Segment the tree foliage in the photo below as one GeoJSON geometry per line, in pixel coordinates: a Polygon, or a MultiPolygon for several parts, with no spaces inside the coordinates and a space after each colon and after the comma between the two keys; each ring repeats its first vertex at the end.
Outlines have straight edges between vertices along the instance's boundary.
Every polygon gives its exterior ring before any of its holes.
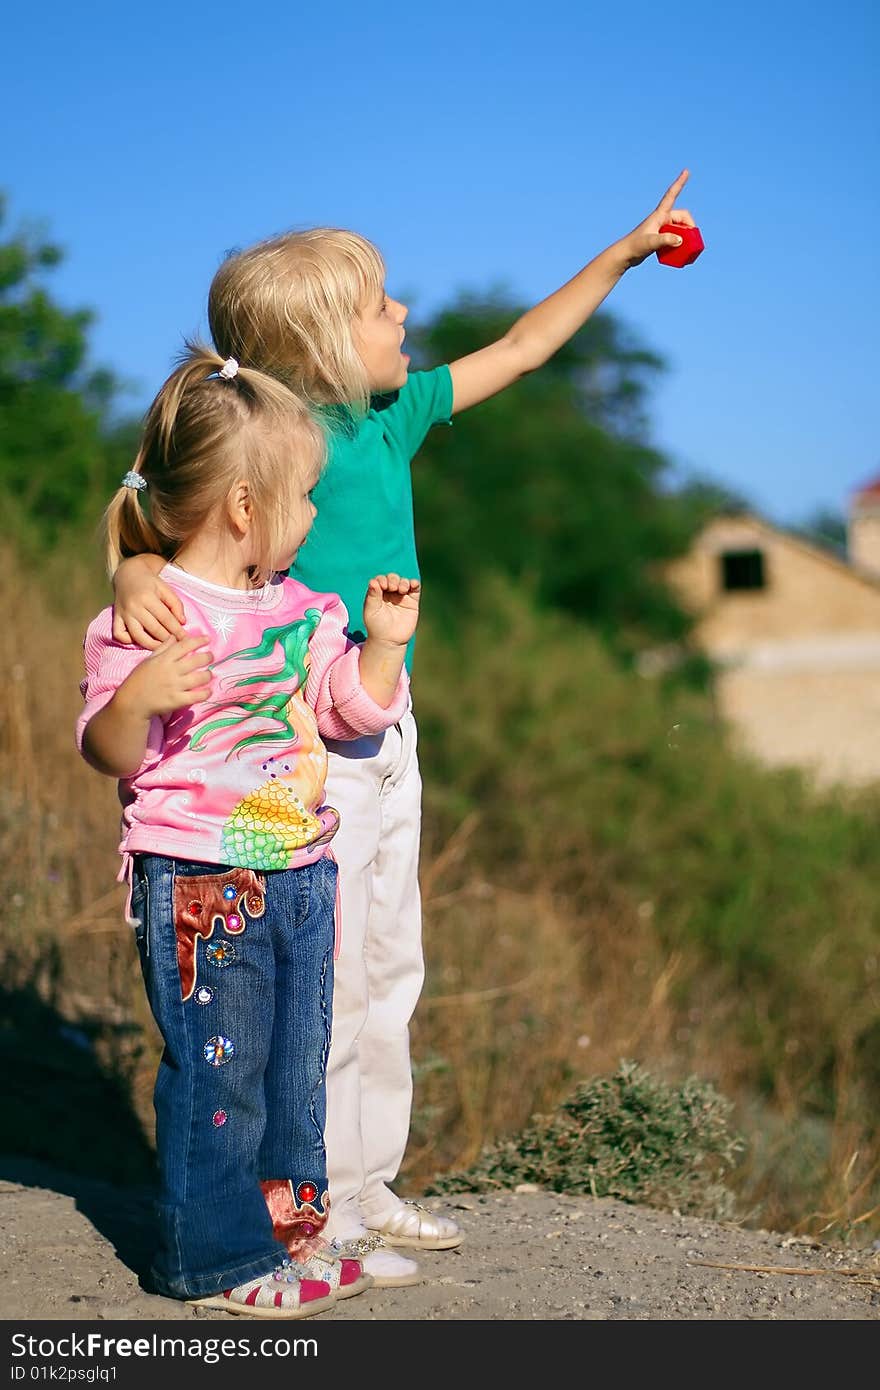
{"type": "Polygon", "coordinates": [[[847,550],[847,519],[839,512],[830,508],[820,508],[812,513],[800,527],[796,529],[796,533],[801,535],[807,540],[830,549],[844,556],[847,550]]]}
{"type": "MultiPolygon", "coordinates": [[[[32,230],[21,230],[0,238],[0,490],[21,524],[33,526],[43,541],[56,538],[61,527],[95,514],[99,500],[131,449],[132,427],[108,424],[108,412],[118,386],[111,372],[88,367],[88,333],[94,317],[88,310],[69,310],[57,305],[45,287],[44,279],[62,260],[59,248],[32,230]]],[[[5,206],[0,198],[0,229],[5,219],[5,206]]]]}
{"type": "MultiPolygon", "coordinates": [[[[421,560],[426,583],[451,608],[466,599],[471,581],[492,570],[524,583],[541,603],[564,609],[599,628],[625,649],[650,640],[675,641],[689,625],[659,577],[661,563],[682,551],[711,503],[705,487],[674,492],[668,484],[668,460],[646,440],[646,401],[651,382],[664,367],[661,359],[638,343],[609,313],[600,312],[540,370],[483,404],[456,417],[453,429],[432,431],[414,468],[415,510],[421,560]]],[[[504,298],[465,296],[431,320],[415,338],[419,355],[425,362],[452,361],[500,337],[522,310],[504,298]]]]}

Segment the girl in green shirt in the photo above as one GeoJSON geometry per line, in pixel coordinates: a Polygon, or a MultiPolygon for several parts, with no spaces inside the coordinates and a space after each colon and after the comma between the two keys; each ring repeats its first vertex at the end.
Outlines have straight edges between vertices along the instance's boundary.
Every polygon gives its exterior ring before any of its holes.
{"type": "MultiPolygon", "coordinates": [[[[431,426],[492,396],[539,367],[581,327],[628,270],[683,238],[659,228],[666,223],[693,226],[691,214],[673,206],[689,175],[684,169],[642,223],[601,252],[564,285],[524,314],[498,341],[435,371],[410,373],[404,345],[407,307],[387,295],[383,260],[375,246],[353,232],[322,228],[282,235],[230,256],[214,277],[209,296],[209,321],[218,353],[278,377],[317,409],[327,428],[330,460],[312,496],[318,513],[307,544],[298,554],[291,572],[314,590],[341,593],[355,638],[367,583],[374,573],[418,575],[409,464],[431,426]]],[[[453,1248],[463,1240],[454,1220],[399,1198],[392,1188],[406,1147],[412,1096],[408,1025],[424,980],[417,870],[421,794],[412,708],[399,723],[379,736],[329,746],[327,797],[341,815],[335,850],[340,870],[341,946],[335,972],[332,1043],[328,1062],[326,1139],[331,1209],[329,1228],[348,1254],[357,1255],[378,1286],[417,1282],[417,1265],[399,1251],[453,1248]]],[[[136,557],[117,571],[114,636],[152,648],[184,628],[180,598],[157,578],[152,557],[136,557]]]]}

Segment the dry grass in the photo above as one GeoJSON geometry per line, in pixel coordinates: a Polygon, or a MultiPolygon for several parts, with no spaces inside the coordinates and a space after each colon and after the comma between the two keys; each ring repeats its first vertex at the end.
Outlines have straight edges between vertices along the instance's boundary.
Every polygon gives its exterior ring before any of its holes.
{"type": "Polygon", "coordinates": [[[87,1156],[104,1164],[108,1175],[139,1180],[149,1174],[150,1086],[141,1075],[144,1060],[156,1054],[156,1036],[143,995],[136,955],[122,920],[124,890],[115,881],[119,863],[115,835],[120,813],[115,784],[94,774],[76,753],[72,729],[81,705],[77,684],[82,668],[81,646],[86,622],[103,600],[100,578],[57,558],[38,587],[11,564],[0,565],[0,597],[7,620],[1,634],[4,721],[0,730],[0,902],[0,948],[6,1005],[2,1042],[7,1068],[12,1069],[18,1109],[6,1108],[1,1146],[76,1166],[87,1156]],[[85,1110],[92,1114],[92,1137],[85,1110]],[[138,1113],[130,1112],[133,1093],[138,1113]]]}

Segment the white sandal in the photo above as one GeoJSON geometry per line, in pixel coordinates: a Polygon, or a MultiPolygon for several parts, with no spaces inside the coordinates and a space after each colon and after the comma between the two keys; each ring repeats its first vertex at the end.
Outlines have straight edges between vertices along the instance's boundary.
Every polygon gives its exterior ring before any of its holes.
{"type": "Polygon", "coordinates": [[[364,1223],[390,1245],[429,1250],[443,1250],[457,1247],[462,1243],[464,1236],[457,1224],[451,1219],[430,1211],[414,1201],[401,1201],[398,1211],[386,1218],[381,1226],[372,1226],[369,1220],[364,1223]]]}

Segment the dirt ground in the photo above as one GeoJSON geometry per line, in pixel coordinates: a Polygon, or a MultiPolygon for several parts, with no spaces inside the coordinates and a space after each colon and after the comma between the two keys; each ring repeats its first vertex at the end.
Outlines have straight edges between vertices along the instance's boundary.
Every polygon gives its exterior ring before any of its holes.
{"type": "MultiPolygon", "coordinates": [[[[424,1282],[408,1289],[366,1291],[297,1326],[340,1320],[880,1320],[880,1252],[851,1250],[785,1234],[749,1230],[622,1203],[530,1190],[429,1200],[429,1205],[452,1212],[466,1234],[459,1250],[419,1255],[424,1282]]],[[[17,1322],[65,1320],[217,1320],[229,1327],[234,1320],[221,1311],[201,1310],[147,1293],[140,1283],[149,1262],[152,1236],[149,1194],[143,1189],[122,1189],[76,1177],[29,1160],[0,1158],[1,1318],[17,1322]]]]}

